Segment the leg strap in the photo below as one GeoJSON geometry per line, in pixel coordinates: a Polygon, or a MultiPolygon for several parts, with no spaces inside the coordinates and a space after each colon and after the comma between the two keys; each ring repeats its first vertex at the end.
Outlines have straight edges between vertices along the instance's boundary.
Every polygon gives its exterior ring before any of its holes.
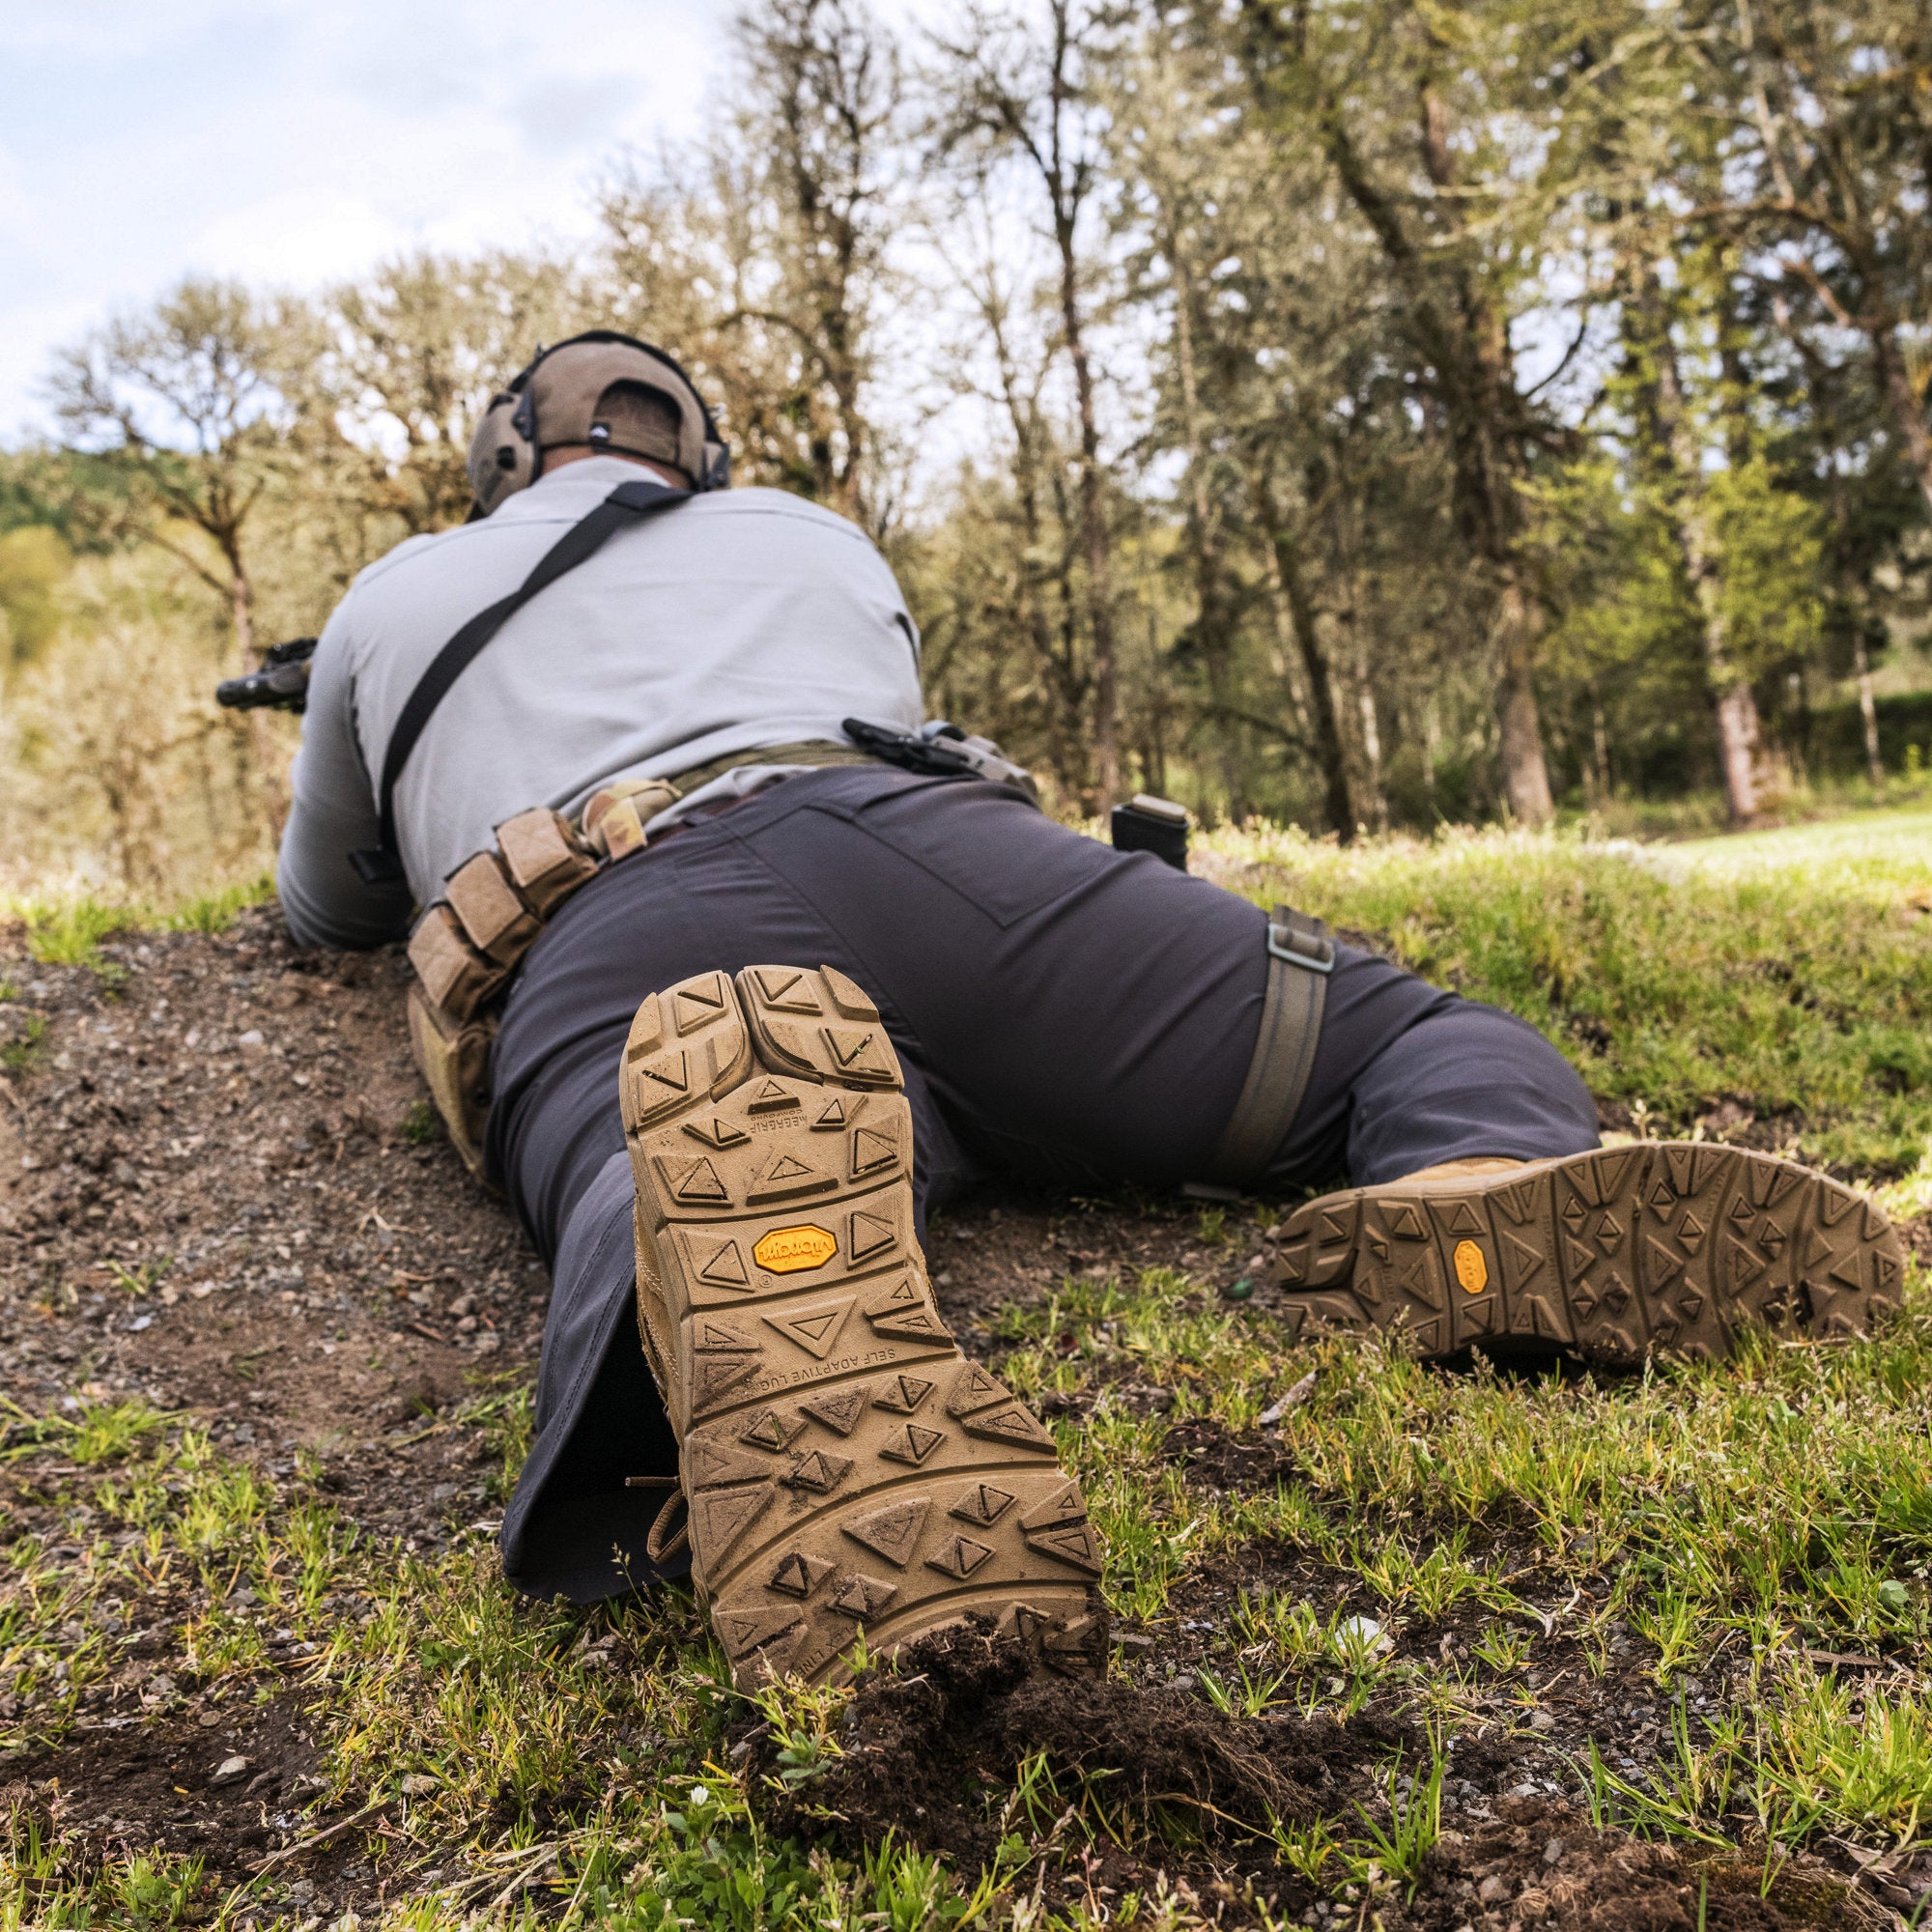
{"type": "Polygon", "coordinates": [[[1334,943],[1322,922],[1278,905],[1267,925],[1268,977],[1261,1027],[1243,1089],[1217,1150],[1208,1179],[1225,1185],[1247,1185],[1259,1179],[1288,1135],[1306,1091],[1319,1040],[1328,980],[1336,960],[1334,943]]]}

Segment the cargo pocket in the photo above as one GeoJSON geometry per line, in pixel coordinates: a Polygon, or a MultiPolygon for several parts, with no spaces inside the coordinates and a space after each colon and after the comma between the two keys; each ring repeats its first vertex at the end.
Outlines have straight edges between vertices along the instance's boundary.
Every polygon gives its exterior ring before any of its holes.
{"type": "Polygon", "coordinates": [[[983,780],[938,778],[897,786],[852,806],[815,807],[832,810],[948,888],[1004,929],[1095,883],[1122,861],[1112,849],[1056,823],[1015,793],[983,780]]]}

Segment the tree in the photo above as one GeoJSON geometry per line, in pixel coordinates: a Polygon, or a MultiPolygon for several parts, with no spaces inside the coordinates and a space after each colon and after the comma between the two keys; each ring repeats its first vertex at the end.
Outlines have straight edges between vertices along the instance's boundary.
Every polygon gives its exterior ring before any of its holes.
{"type": "Polygon", "coordinates": [[[1922,7],[1894,0],[1863,0],[1824,11],[1811,0],[1731,0],[1685,25],[1698,28],[1699,110],[1722,119],[1728,138],[1723,189],[1698,198],[1694,214],[1764,253],[1761,271],[1777,275],[1825,326],[1863,338],[1893,434],[1932,509],[1932,430],[1927,421],[1927,367],[1917,353],[1932,324],[1932,249],[1924,218],[1932,184],[1932,99],[1924,82],[1932,65],[1932,23],[1922,7]]]}
{"type": "Polygon", "coordinates": [[[1534,682],[1541,608],[1521,547],[1523,520],[1519,491],[1533,452],[1553,434],[1519,377],[1510,338],[1512,304],[1537,257],[1521,233],[1550,194],[1520,194],[1513,178],[1535,143],[1513,139],[1509,104],[1485,98],[1482,79],[1518,71],[1519,86],[1563,68],[1567,49],[1541,45],[1509,12],[1414,4],[1383,9],[1303,0],[1282,7],[1243,0],[1244,52],[1256,107],[1273,128],[1314,129],[1343,188],[1380,244],[1408,336],[1417,389],[1440,416],[1450,446],[1457,531],[1487,573],[1499,748],[1509,803],[1519,820],[1540,826],[1553,813],[1534,682]]]}
{"type": "Polygon", "coordinates": [[[1139,300],[1162,304],[1170,391],[1154,435],[1183,454],[1183,525],[1176,556],[1191,567],[1196,613],[1172,648],[1175,661],[1202,664],[1208,691],[1207,718],[1227,811],[1237,820],[1246,814],[1241,708],[1236,690],[1240,611],[1228,552],[1227,508],[1236,478],[1229,469],[1225,422],[1211,416],[1201,361],[1214,354],[1208,258],[1216,248],[1225,145],[1202,125],[1208,104],[1183,46],[1157,31],[1148,33],[1107,77],[1109,161],[1146,240],[1131,268],[1139,300]]]}
{"type": "Polygon", "coordinates": [[[367,533],[379,546],[459,524],[471,506],[467,459],[470,437],[489,401],[543,345],[610,322],[601,292],[579,265],[548,253],[516,254],[498,250],[467,259],[422,252],[383,263],[365,277],[328,289],[310,317],[281,381],[300,409],[312,489],[327,488],[374,527],[367,533]]]}
{"type": "Polygon", "coordinates": [[[43,525],[25,525],[0,533],[0,673],[22,667],[40,656],[58,631],[61,616],[58,592],[71,566],[72,556],[55,529],[43,525]]]}
{"type": "Polygon", "coordinates": [[[895,204],[894,133],[901,112],[902,87],[897,47],[861,0],[763,0],[738,17],[735,112],[694,156],[664,154],[648,164],[634,157],[600,197],[618,302],[639,333],[662,340],[721,391],[743,479],[772,482],[838,509],[882,536],[892,522],[888,448],[871,410],[874,342],[894,280],[887,263],[895,204]]]}
{"type": "Polygon", "coordinates": [[[1095,809],[1104,811],[1121,792],[1119,683],[1112,556],[1090,315],[1087,237],[1094,198],[1103,182],[1103,122],[1092,70],[1104,50],[1107,25],[1100,11],[1066,0],[1046,0],[1039,15],[972,7],[955,38],[933,37],[939,66],[927,86],[937,104],[932,136],[937,154],[981,166],[986,157],[1010,157],[1041,195],[1055,265],[1055,290],[1063,348],[1071,367],[1078,427],[1080,526],[1086,575],[1085,599],[1093,660],[1092,725],[1095,809]]]}
{"type": "MultiPolygon", "coordinates": [[[[1696,604],[1721,773],[1732,824],[1742,827],[1753,822],[1758,812],[1760,719],[1747,669],[1740,664],[1727,622],[1724,563],[1716,526],[1717,502],[1707,474],[1705,441],[1684,381],[1673,310],[1653,262],[1641,255],[1633,265],[1623,311],[1628,354],[1641,418],[1640,453],[1648,459],[1696,604]]],[[[1731,455],[1744,455],[1743,434],[1735,434],[1731,455]]]]}
{"type": "Polygon", "coordinates": [[[283,318],[275,306],[235,283],[189,277],[144,314],[125,314],[58,357],[50,387],[58,414],[87,449],[103,456],[125,484],[127,494],[100,499],[115,535],[163,549],[224,601],[238,663],[246,669],[257,662],[248,532],[266,491],[287,469],[290,412],[272,379],[283,318]]]}
{"type": "MultiPolygon", "coordinates": [[[[1091,746],[1085,729],[1093,675],[1078,634],[1075,562],[1079,535],[1063,489],[1069,452],[1044,398],[1057,351],[1017,300],[1002,262],[998,235],[971,210],[953,210],[954,226],[970,264],[957,272],[967,311],[978,331],[969,347],[946,356],[942,365],[952,393],[985,408],[1004,475],[970,464],[955,480],[939,536],[916,551],[915,589],[927,608],[927,685],[958,715],[982,719],[1027,758],[1043,758],[1063,798],[1086,799],[1092,791],[1091,746]]],[[[967,183],[961,198],[976,203],[978,184],[967,183]]]]}

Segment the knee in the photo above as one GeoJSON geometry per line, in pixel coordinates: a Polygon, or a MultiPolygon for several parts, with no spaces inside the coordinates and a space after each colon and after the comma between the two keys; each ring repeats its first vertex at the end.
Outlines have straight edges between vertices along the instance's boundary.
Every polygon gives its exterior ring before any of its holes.
{"type": "Polygon", "coordinates": [[[1432,1028],[1426,1050],[1440,1065],[1443,1076],[1491,1093],[1502,1090],[1535,1097],[1553,1112],[1573,1118],[1595,1131],[1597,1117],[1594,1099],[1577,1067],[1543,1033],[1516,1015],[1480,1002],[1461,999],[1432,1028]]]}

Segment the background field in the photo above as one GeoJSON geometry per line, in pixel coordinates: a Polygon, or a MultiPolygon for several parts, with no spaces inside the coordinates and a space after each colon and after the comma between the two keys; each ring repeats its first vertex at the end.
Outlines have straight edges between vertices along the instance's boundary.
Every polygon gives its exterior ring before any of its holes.
{"type": "MultiPolygon", "coordinates": [[[[1356,1342],[1283,1343],[1259,1278],[1280,1205],[980,1197],[933,1231],[939,1293],[967,1346],[1044,1406],[1109,1537],[1108,1589],[1123,1637],[1102,1703],[1037,1739],[976,1731],[977,1776],[919,1812],[873,1788],[914,1719],[876,1693],[739,1699],[686,1597],[571,1613],[521,1604],[498,1581],[491,1532],[524,1448],[543,1276],[499,1210],[473,1193],[416,1095],[395,1013],[397,964],[295,952],[268,910],[203,910],[187,930],[104,933],[73,910],[30,916],[4,945],[0,1367],[8,1393],[0,1460],[0,1788],[8,1820],[0,1925],[786,1925],[1332,1923],[1399,1925],[1890,1923],[1932,1885],[1932,1690],[1924,1670],[1932,1533],[1932,1316],[1916,1267],[1905,1321],[1871,1344],[1826,1352],[1766,1341],[1727,1364],[1618,1378],[1421,1368],[1356,1342]],[[1133,1782],[1148,1749],[1207,1725],[1179,1790],[1133,1782]]],[[[1615,1132],[1710,1134],[1795,1151],[1869,1184],[1918,1238],[1925,1205],[1932,889],[1918,812],[1659,850],[1495,834],[1336,848],[1286,833],[1217,834],[1195,862],[1262,900],[1288,895],[1442,980],[1512,1006],[1577,1057],[1615,1132]]]]}

